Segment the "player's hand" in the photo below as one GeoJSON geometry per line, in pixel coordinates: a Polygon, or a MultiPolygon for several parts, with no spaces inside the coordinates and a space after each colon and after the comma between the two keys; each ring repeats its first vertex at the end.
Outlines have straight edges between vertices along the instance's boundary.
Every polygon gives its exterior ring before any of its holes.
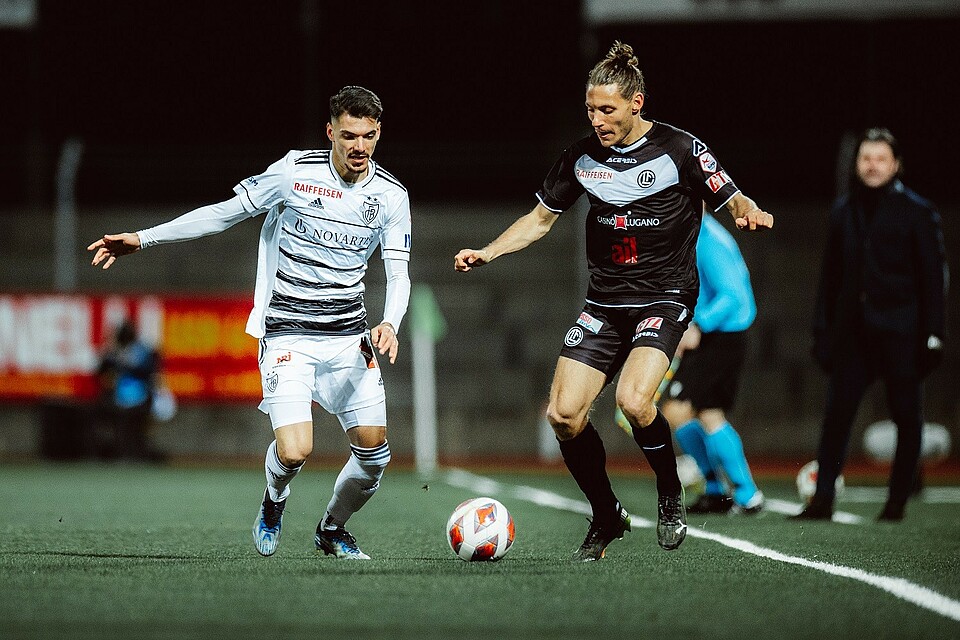
{"type": "Polygon", "coordinates": [[[393,325],[388,322],[383,322],[371,329],[371,338],[373,346],[378,349],[381,355],[387,354],[391,364],[394,364],[397,356],[399,346],[399,342],[393,325]]]}
{"type": "Polygon", "coordinates": [[[455,271],[468,272],[474,267],[482,266],[490,261],[489,255],[483,250],[463,249],[455,257],[455,271]]]}
{"type": "Polygon", "coordinates": [[[107,235],[88,246],[87,250],[96,252],[92,261],[93,267],[103,263],[103,269],[109,268],[118,257],[133,253],[141,248],[141,242],[139,236],[135,233],[122,233],[113,235],[107,235]]]}
{"type": "Polygon", "coordinates": [[[772,215],[759,209],[753,209],[745,213],[742,217],[736,218],[735,223],[739,230],[747,230],[752,231],[773,228],[774,219],[772,215]]]}

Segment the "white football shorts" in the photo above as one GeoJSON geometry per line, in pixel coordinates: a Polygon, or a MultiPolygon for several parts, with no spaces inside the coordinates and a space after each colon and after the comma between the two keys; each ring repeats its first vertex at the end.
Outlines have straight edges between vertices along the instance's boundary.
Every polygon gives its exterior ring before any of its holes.
{"type": "Polygon", "coordinates": [[[385,393],[380,369],[368,333],[349,336],[278,336],[261,339],[259,361],[264,399],[258,408],[269,415],[274,429],[291,424],[312,421],[311,402],[315,401],[328,412],[338,417],[344,430],[357,426],[386,426],[385,393]]]}

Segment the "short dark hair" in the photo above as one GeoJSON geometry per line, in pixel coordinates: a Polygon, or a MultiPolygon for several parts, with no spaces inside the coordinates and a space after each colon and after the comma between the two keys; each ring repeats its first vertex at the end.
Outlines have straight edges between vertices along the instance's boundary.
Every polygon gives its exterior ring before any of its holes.
{"type": "Polygon", "coordinates": [[[901,151],[898,141],[889,129],[881,127],[874,127],[866,130],[862,133],[857,144],[857,151],[864,142],[885,142],[890,146],[895,159],[901,160],[901,151]]]}
{"type": "MultiPolygon", "coordinates": [[[[890,130],[884,127],[873,127],[865,130],[860,136],[855,147],[856,153],[858,156],[862,144],[866,142],[882,142],[888,144],[892,151],[894,159],[898,161],[899,165],[896,177],[901,178],[904,170],[904,166],[900,144],[890,130]]],[[[855,174],[856,169],[854,165],[853,170],[855,174]]]]}
{"type": "Polygon", "coordinates": [[[616,84],[619,88],[622,97],[630,99],[637,93],[645,94],[645,86],[643,74],[639,67],[639,62],[631,46],[616,40],[602,61],[597,63],[588,75],[588,85],[598,86],[616,84]]]}
{"type": "Polygon", "coordinates": [[[350,85],[343,88],[330,98],[330,116],[331,120],[338,118],[345,113],[356,118],[370,118],[379,122],[383,110],[381,101],[377,95],[371,91],[362,87],[350,85]]]}

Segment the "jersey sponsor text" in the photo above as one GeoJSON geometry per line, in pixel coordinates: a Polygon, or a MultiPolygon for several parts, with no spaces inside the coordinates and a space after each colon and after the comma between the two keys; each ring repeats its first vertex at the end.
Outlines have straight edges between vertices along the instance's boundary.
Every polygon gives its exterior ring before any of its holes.
{"type": "Polygon", "coordinates": [[[338,199],[343,198],[343,192],[339,190],[333,189],[327,187],[300,182],[293,182],[293,188],[295,191],[338,199]]]}

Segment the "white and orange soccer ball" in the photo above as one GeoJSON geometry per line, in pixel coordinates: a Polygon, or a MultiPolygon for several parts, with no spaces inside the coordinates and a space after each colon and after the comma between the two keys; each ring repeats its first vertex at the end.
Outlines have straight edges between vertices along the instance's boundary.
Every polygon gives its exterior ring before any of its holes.
{"type": "Polygon", "coordinates": [[[454,553],[461,559],[467,561],[495,561],[503,557],[513,545],[515,538],[515,526],[513,518],[504,506],[497,500],[486,497],[476,497],[463,502],[454,511],[448,521],[446,529],[447,540],[454,553]]]}
{"type": "MultiPolygon", "coordinates": [[[[796,478],[796,485],[799,496],[807,505],[811,501],[816,490],[819,468],[818,461],[814,460],[804,465],[800,470],[796,478]]],[[[835,482],[835,495],[839,496],[845,491],[845,480],[843,475],[839,475],[835,482]]]]}

